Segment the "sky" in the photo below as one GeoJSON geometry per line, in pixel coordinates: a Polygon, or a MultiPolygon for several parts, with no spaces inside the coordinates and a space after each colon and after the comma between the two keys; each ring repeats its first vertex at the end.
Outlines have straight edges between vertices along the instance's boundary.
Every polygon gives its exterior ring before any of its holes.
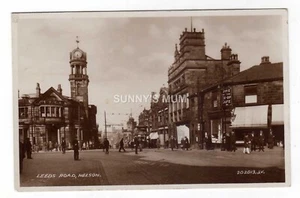
{"type": "MultiPolygon", "coordinates": [[[[80,39],[79,48],[87,53],[87,71],[90,80],[89,87],[89,103],[96,105],[98,110],[97,119],[101,130],[104,125],[103,111],[107,111],[107,123],[112,124],[128,121],[128,114],[132,113],[135,120],[144,108],[149,108],[149,102],[133,103],[114,103],[114,95],[148,95],[153,91],[158,92],[163,85],[167,86],[168,75],[167,71],[174,59],[175,44],[179,42],[179,37],[185,28],[191,29],[191,16],[181,17],[104,17],[82,17],[78,14],[67,17],[60,17],[64,14],[58,13],[46,18],[43,14],[36,14],[32,17],[19,17],[17,25],[17,46],[18,88],[21,94],[35,93],[36,82],[40,84],[42,93],[48,90],[51,86],[57,89],[57,85],[61,83],[64,95],[70,96],[70,85],[68,79],[70,73],[69,54],[76,46],[76,35],[80,39]]],[[[277,15],[253,16],[242,16],[192,16],[193,27],[200,31],[203,27],[205,32],[206,55],[216,59],[220,59],[220,50],[226,41],[232,49],[232,53],[237,53],[241,62],[241,71],[260,63],[262,56],[269,56],[271,62],[283,62],[283,27],[281,17],[277,15]]]]}

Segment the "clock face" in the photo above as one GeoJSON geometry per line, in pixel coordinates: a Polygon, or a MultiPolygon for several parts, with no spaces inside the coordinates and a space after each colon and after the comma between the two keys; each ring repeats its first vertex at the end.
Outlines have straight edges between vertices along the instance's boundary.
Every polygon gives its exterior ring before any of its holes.
{"type": "Polygon", "coordinates": [[[81,58],[82,54],[80,51],[75,51],[74,55],[75,55],[76,58],[81,58]]]}

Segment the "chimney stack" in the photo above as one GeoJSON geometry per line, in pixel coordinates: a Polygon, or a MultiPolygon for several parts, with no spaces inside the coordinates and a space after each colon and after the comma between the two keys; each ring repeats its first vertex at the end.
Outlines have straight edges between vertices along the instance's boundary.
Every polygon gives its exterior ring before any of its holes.
{"type": "Polygon", "coordinates": [[[58,84],[57,92],[58,91],[62,96],[62,91],[61,84],[58,84]]]}
{"type": "Polygon", "coordinates": [[[39,98],[40,96],[41,91],[39,83],[37,83],[36,90],[36,97],[39,98]]]}
{"type": "Polygon", "coordinates": [[[261,64],[260,62],[261,66],[263,64],[270,64],[271,62],[269,60],[269,56],[263,56],[261,59],[261,64]]]}

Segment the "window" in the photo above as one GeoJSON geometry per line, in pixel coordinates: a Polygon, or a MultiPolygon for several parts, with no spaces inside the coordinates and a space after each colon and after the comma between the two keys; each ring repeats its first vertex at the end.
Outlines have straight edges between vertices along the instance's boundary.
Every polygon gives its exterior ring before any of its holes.
{"type": "Polygon", "coordinates": [[[218,93],[215,91],[216,92],[212,92],[212,104],[213,108],[219,107],[218,106],[218,93]]]}
{"type": "Polygon", "coordinates": [[[28,116],[28,108],[26,107],[21,107],[23,108],[19,108],[19,118],[27,118],[28,116]]]}
{"type": "Polygon", "coordinates": [[[46,107],[46,117],[50,117],[50,107],[46,107]]]}
{"type": "Polygon", "coordinates": [[[46,117],[45,111],[45,107],[43,106],[40,107],[41,117],[46,117]]]}
{"type": "Polygon", "coordinates": [[[55,107],[51,107],[51,117],[56,117],[55,107]]]}
{"type": "Polygon", "coordinates": [[[256,85],[252,85],[250,86],[246,86],[244,87],[245,99],[245,104],[257,103],[257,87],[256,85]]]}

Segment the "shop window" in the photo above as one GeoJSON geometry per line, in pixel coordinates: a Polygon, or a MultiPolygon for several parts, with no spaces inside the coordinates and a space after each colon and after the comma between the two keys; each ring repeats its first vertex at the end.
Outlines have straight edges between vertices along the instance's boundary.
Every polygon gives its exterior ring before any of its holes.
{"type": "Polygon", "coordinates": [[[250,104],[257,103],[257,87],[256,85],[252,85],[250,86],[246,86],[244,87],[245,99],[245,104],[250,104]]]}

